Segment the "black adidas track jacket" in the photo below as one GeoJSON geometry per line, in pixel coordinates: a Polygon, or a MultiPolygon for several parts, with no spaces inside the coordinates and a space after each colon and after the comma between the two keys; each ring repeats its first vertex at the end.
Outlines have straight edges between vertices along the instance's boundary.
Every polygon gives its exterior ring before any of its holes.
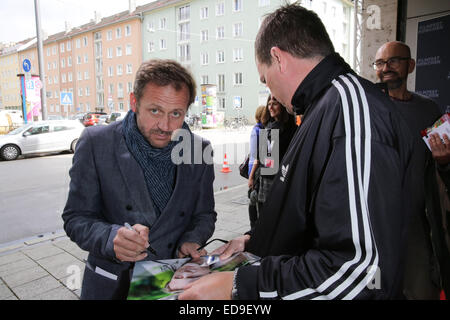
{"type": "Polygon", "coordinates": [[[321,61],[308,75],[298,88],[292,101],[297,114],[304,114],[302,122],[290,144],[261,215],[248,243],[246,250],[263,257],[259,266],[239,267],[237,275],[238,299],[393,299],[401,297],[404,261],[404,241],[407,219],[409,163],[412,147],[411,134],[387,95],[372,83],[354,74],[349,67],[338,54],[332,54],[321,61]]]}

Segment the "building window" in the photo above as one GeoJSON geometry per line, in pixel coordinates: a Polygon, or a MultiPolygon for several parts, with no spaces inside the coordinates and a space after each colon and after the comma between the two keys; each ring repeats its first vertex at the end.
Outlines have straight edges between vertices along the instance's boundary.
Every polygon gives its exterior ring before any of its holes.
{"type": "Polygon", "coordinates": [[[153,41],[149,41],[148,44],[148,52],[154,52],[154,43],[153,41]]]}
{"type": "Polygon", "coordinates": [[[180,21],[185,20],[189,20],[190,18],[190,6],[188,5],[186,6],[180,7],[178,10],[178,20],[180,21]]]}
{"type": "Polygon", "coordinates": [[[166,18],[164,17],[162,18],[160,18],[159,25],[159,29],[161,30],[165,30],[166,28],[166,18]]]}
{"type": "Polygon", "coordinates": [[[61,81],[62,83],[66,83],[66,81],[67,77],[66,79],[66,74],[61,74],[61,81]]]}
{"type": "Polygon", "coordinates": [[[236,37],[242,37],[243,31],[243,24],[244,23],[241,22],[233,24],[233,36],[236,37]]]}
{"type": "Polygon", "coordinates": [[[71,51],[71,41],[67,41],[66,46],[67,51],[71,51]]]}
{"type": "Polygon", "coordinates": [[[225,92],[225,74],[218,74],[217,79],[217,91],[220,92],[225,92]]]}
{"type": "Polygon", "coordinates": [[[126,25],[125,28],[125,35],[126,37],[131,36],[131,25],[126,25]]]}
{"type": "Polygon", "coordinates": [[[85,90],[85,96],[90,96],[90,87],[86,87],[85,90]]]}
{"type": "Polygon", "coordinates": [[[128,82],[127,85],[127,93],[129,93],[133,92],[133,84],[132,82],[128,82]]]}
{"type": "Polygon", "coordinates": [[[69,74],[68,72],[68,82],[72,82],[73,78],[73,75],[71,71],[69,74]]]}
{"type": "Polygon", "coordinates": [[[166,40],[164,39],[160,39],[160,49],[162,50],[167,49],[166,42],[166,40]]]}
{"type": "Polygon", "coordinates": [[[114,75],[113,72],[113,67],[111,66],[109,67],[108,68],[108,76],[111,77],[114,75]]]}
{"type": "Polygon", "coordinates": [[[77,56],[77,64],[81,64],[81,56],[77,56]]]}
{"type": "Polygon", "coordinates": [[[178,45],[178,57],[180,62],[188,62],[191,60],[190,51],[190,44],[181,44],[183,45],[178,45]]]}
{"type": "Polygon", "coordinates": [[[79,97],[83,96],[83,90],[84,89],[80,88],[78,90],[78,95],[79,97]]]}
{"type": "Polygon", "coordinates": [[[218,100],[218,108],[221,109],[225,109],[225,105],[226,99],[223,97],[219,97],[218,100]]]}
{"type": "Polygon", "coordinates": [[[108,48],[107,51],[107,58],[109,58],[109,59],[113,58],[113,50],[112,48],[108,48]]]}
{"type": "Polygon", "coordinates": [[[117,28],[116,31],[116,39],[117,39],[121,38],[122,34],[122,30],[121,28],[117,28]]]}
{"type": "Polygon", "coordinates": [[[111,96],[114,92],[114,84],[110,83],[109,86],[109,93],[111,96]]]}
{"type": "Polygon", "coordinates": [[[265,6],[269,6],[270,4],[270,0],[259,0],[259,6],[261,7],[265,6]]]}
{"type": "Polygon", "coordinates": [[[218,52],[217,50],[216,62],[219,63],[224,63],[225,61],[225,51],[221,50],[219,50],[218,52]]]}
{"type": "Polygon", "coordinates": [[[83,37],[83,46],[86,47],[87,47],[88,43],[88,41],[87,37],[83,37]]]}
{"type": "Polygon", "coordinates": [[[224,2],[220,2],[216,4],[216,16],[220,16],[224,15],[225,7],[224,2]]]}
{"type": "Polygon", "coordinates": [[[85,54],[84,57],[84,63],[88,63],[88,54],[85,54]]]}
{"type": "Polygon", "coordinates": [[[61,68],[65,68],[65,60],[63,57],[61,60],[61,68]]]}
{"type": "Polygon", "coordinates": [[[224,26],[219,26],[221,27],[217,27],[216,38],[217,40],[222,39],[224,39],[225,35],[225,30],[224,26]]]}
{"type": "Polygon", "coordinates": [[[84,74],[84,79],[87,80],[89,79],[89,71],[85,71],[84,74]]]}
{"type": "Polygon", "coordinates": [[[243,48],[234,48],[233,51],[233,60],[234,62],[243,61],[243,48]]]}
{"type": "Polygon", "coordinates": [[[233,0],[233,12],[237,12],[242,11],[242,0],[233,0]]]}
{"type": "Polygon", "coordinates": [[[131,55],[132,53],[132,46],[131,44],[127,44],[126,47],[126,55],[131,55]]]}
{"type": "Polygon", "coordinates": [[[120,46],[116,48],[116,55],[117,57],[121,57],[122,55],[122,47],[120,46]]]}
{"type": "Polygon", "coordinates": [[[200,9],[200,18],[203,19],[207,19],[208,17],[208,7],[204,7],[200,9]]]}
{"type": "Polygon", "coordinates": [[[243,74],[240,72],[236,73],[234,73],[234,85],[242,85],[243,83],[243,74]]]}
{"type": "Polygon", "coordinates": [[[151,21],[147,23],[147,31],[149,32],[153,32],[155,31],[154,24],[154,23],[155,22],[151,21]]]}
{"type": "Polygon", "coordinates": [[[118,83],[118,90],[117,94],[118,98],[123,98],[124,96],[123,85],[122,83],[118,83]]]}
{"type": "Polygon", "coordinates": [[[132,74],[132,64],[127,64],[126,70],[127,74],[132,74]]]}
{"type": "Polygon", "coordinates": [[[209,82],[209,80],[208,75],[202,75],[201,78],[201,84],[208,84],[209,82]]]}
{"type": "Polygon", "coordinates": [[[82,73],[81,72],[77,72],[77,79],[78,81],[82,80],[82,73]]]}
{"type": "Polygon", "coordinates": [[[72,66],[72,60],[71,56],[69,56],[67,62],[68,67],[72,66]]]}
{"type": "Polygon", "coordinates": [[[65,52],[65,47],[64,43],[61,43],[60,46],[60,52],[63,53],[65,52]]]}
{"type": "Polygon", "coordinates": [[[201,33],[201,42],[205,42],[208,41],[208,30],[202,30],[201,33]]]}
{"type": "Polygon", "coordinates": [[[201,54],[201,65],[208,65],[209,63],[209,54],[206,52],[202,53],[201,54]]]}
{"type": "Polygon", "coordinates": [[[78,50],[81,46],[81,40],[80,39],[76,39],[76,47],[78,50]]]}
{"type": "Polygon", "coordinates": [[[108,31],[107,32],[107,41],[111,41],[112,39],[112,31],[110,30],[108,31]]]}
{"type": "Polygon", "coordinates": [[[117,75],[122,75],[123,73],[123,66],[124,65],[120,64],[118,65],[117,66],[117,75]]]}
{"type": "Polygon", "coordinates": [[[186,23],[181,23],[178,25],[179,33],[179,41],[186,41],[190,39],[190,22],[184,22],[186,23]]]}

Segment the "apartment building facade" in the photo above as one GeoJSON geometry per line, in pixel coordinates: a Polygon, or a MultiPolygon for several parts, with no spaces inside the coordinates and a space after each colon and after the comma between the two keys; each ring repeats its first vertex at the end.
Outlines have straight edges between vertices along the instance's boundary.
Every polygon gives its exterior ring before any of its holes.
{"type": "MultiPolygon", "coordinates": [[[[135,8],[103,19],[99,17],[87,24],[49,36],[43,43],[47,114],[51,116],[59,116],[70,118],[77,114],[92,111],[102,112],[125,111],[129,110],[130,106],[128,96],[132,92],[135,73],[142,61],[141,30],[140,11],[135,8]],[[60,92],[71,92],[73,97],[73,105],[60,105],[60,92]]],[[[18,61],[18,72],[23,73],[21,62],[25,59],[30,59],[32,67],[31,73],[39,75],[39,68],[36,44],[21,50],[17,53],[18,61]]]]}
{"type": "MultiPolygon", "coordinates": [[[[143,60],[155,58],[176,59],[191,70],[197,83],[197,99],[189,112],[198,114],[202,113],[201,97],[201,84],[213,84],[217,88],[217,112],[223,112],[226,118],[245,116],[249,121],[254,121],[254,112],[259,105],[264,104],[270,91],[260,82],[255,63],[254,41],[264,16],[284,4],[284,0],[187,0],[183,1],[164,1],[166,5],[144,12],[142,30],[143,60]]],[[[351,2],[345,0],[317,1],[303,0],[301,4],[319,14],[327,28],[336,50],[349,62],[351,61],[351,2]]]]}
{"type": "MultiPolygon", "coordinates": [[[[189,111],[199,115],[202,111],[201,84],[215,84],[217,91],[217,111],[223,113],[226,119],[241,115],[253,122],[255,109],[266,101],[269,90],[260,82],[254,59],[254,40],[265,14],[273,11],[282,4],[285,0],[159,0],[136,8],[131,0],[129,10],[101,19],[97,14],[90,23],[49,36],[44,42],[44,62],[47,108],[48,115],[58,115],[69,118],[78,113],[93,111],[113,112],[130,110],[129,95],[133,89],[135,74],[142,61],[154,58],[175,59],[190,69],[197,83],[197,99],[189,111]],[[60,92],[73,92],[73,104],[69,106],[60,106],[60,92]]],[[[325,24],[336,49],[348,62],[352,61],[352,8],[349,0],[325,0],[319,1],[303,0],[302,5],[317,12],[325,24]]],[[[21,62],[26,58],[31,61],[33,74],[39,74],[38,58],[36,44],[17,49],[17,59],[0,56],[2,60],[15,65],[19,73],[23,73],[21,62]]],[[[3,105],[5,101],[5,89],[13,82],[18,84],[19,80],[10,78],[7,85],[1,85],[3,105]]],[[[13,90],[20,94],[20,89],[14,86],[13,90]]]]}

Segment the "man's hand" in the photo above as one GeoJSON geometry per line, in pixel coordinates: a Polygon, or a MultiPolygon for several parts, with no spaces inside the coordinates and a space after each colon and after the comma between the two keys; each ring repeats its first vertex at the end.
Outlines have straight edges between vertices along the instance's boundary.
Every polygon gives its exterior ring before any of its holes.
{"type": "Polygon", "coordinates": [[[220,254],[220,259],[223,260],[228,258],[233,254],[237,252],[241,252],[245,250],[245,244],[249,241],[250,237],[249,235],[243,235],[232,240],[213,251],[211,254],[220,254]]]}
{"type": "Polygon", "coordinates": [[[146,248],[149,246],[148,241],[149,228],[145,226],[136,223],[133,227],[134,230],[129,230],[125,227],[121,227],[117,232],[116,236],[113,241],[114,245],[114,250],[117,258],[121,261],[134,262],[139,261],[147,257],[146,248]]]}
{"type": "Polygon", "coordinates": [[[203,249],[199,251],[197,250],[200,246],[199,244],[191,242],[185,242],[187,243],[183,243],[183,244],[179,250],[178,255],[179,258],[183,258],[189,256],[191,256],[194,260],[198,258],[203,255],[207,255],[207,253],[205,249],[203,249]]]}
{"type": "Polygon", "coordinates": [[[434,158],[436,162],[440,165],[447,165],[450,161],[450,141],[447,135],[445,133],[443,136],[443,143],[438,134],[430,134],[429,142],[433,158],[434,158]]]}
{"type": "Polygon", "coordinates": [[[185,291],[178,296],[178,300],[231,300],[231,293],[233,284],[233,280],[234,272],[220,272],[209,274],[190,284],[186,287],[185,291]]]}

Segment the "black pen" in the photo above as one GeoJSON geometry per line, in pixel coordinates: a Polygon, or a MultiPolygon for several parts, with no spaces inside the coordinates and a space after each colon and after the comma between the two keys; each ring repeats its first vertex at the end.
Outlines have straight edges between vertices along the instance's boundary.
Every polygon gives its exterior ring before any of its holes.
{"type": "MultiPolygon", "coordinates": [[[[125,222],[124,225],[128,230],[130,230],[134,231],[139,234],[129,223],[125,222]]],[[[149,242],[148,241],[148,246],[147,250],[149,250],[152,254],[156,255],[156,251],[152,248],[149,242]]]]}

